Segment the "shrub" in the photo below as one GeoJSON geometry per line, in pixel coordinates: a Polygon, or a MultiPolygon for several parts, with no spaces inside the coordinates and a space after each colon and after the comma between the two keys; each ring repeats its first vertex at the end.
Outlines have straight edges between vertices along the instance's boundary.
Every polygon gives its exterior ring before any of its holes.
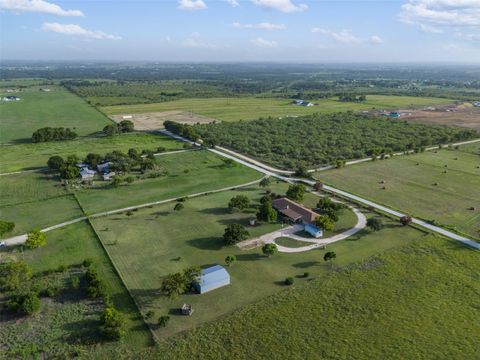
{"type": "Polygon", "coordinates": [[[30,292],[26,294],[16,294],[5,304],[10,311],[27,315],[32,315],[40,309],[41,303],[38,296],[35,292],[30,292]]]}
{"type": "Polygon", "coordinates": [[[85,267],[89,267],[93,264],[93,260],[90,258],[86,258],[82,263],[83,266],[85,267]]]}
{"type": "Polygon", "coordinates": [[[304,278],[308,278],[309,276],[309,272],[304,272],[303,276],[304,278]]]}
{"type": "Polygon", "coordinates": [[[15,224],[12,222],[4,221],[0,220],[0,236],[2,236],[7,233],[11,232],[15,228],[15,224]]]}
{"type": "Polygon", "coordinates": [[[42,246],[46,244],[46,235],[38,230],[34,230],[27,234],[26,246],[30,249],[34,249],[42,246]]]}
{"type": "Polygon", "coordinates": [[[276,244],[272,243],[269,243],[262,246],[262,253],[268,257],[269,257],[275,254],[278,250],[276,244]]]}
{"type": "Polygon", "coordinates": [[[183,203],[179,202],[174,206],[174,211],[180,211],[180,210],[184,209],[184,207],[183,203]]]}
{"type": "Polygon", "coordinates": [[[81,279],[77,276],[73,276],[70,280],[70,285],[73,290],[74,288],[74,290],[79,288],[80,280],[81,279]]]}
{"type": "Polygon", "coordinates": [[[105,308],[100,318],[101,326],[100,328],[102,333],[106,339],[111,340],[118,341],[124,336],[125,332],[125,322],[123,318],[119,312],[111,305],[110,305],[105,308]]]}
{"type": "Polygon", "coordinates": [[[374,231],[378,231],[382,229],[384,225],[383,226],[383,222],[380,219],[376,218],[369,218],[366,225],[372,230],[374,231]]]}
{"type": "Polygon", "coordinates": [[[0,263],[0,290],[11,291],[19,289],[23,285],[31,279],[32,275],[32,271],[30,267],[26,262],[22,261],[16,261],[10,262],[0,263]]]}
{"type": "Polygon", "coordinates": [[[284,284],[288,286],[293,285],[294,281],[293,277],[288,277],[284,280],[284,284]]]}
{"type": "Polygon", "coordinates": [[[166,326],[170,319],[170,316],[166,315],[163,315],[159,317],[158,321],[158,325],[161,327],[166,327],[166,326]]]}

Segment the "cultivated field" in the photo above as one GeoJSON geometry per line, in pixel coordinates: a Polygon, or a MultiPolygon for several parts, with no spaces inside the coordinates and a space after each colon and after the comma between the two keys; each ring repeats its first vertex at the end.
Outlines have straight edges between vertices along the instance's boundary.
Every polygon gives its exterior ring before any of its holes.
{"type": "MultiPolygon", "coordinates": [[[[428,152],[416,155],[396,157],[392,159],[349,166],[342,169],[316,173],[315,177],[336,187],[381,203],[427,220],[434,220],[439,223],[475,237],[480,238],[480,220],[480,158],[478,154],[463,151],[449,150],[444,150],[436,152],[428,152]]],[[[467,151],[474,151],[479,145],[470,145],[467,151]]]]}
{"type": "Polygon", "coordinates": [[[84,157],[89,153],[97,153],[102,155],[115,150],[126,152],[131,148],[135,148],[140,152],[144,149],[155,150],[159,147],[165,148],[166,151],[177,150],[182,149],[184,144],[173,139],[159,134],[128,133],[112,137],[91,137],[79,138],[75,140],[44,143],[26,144],[20,144],[12,146],[6,145],[0,147],[0,173],[3,173],[45,167],[48,160],[51,156],[58,155],[65,158],[71,155],[76,155],[80,158],[84,157]]]}
{"type": "Polygon", "coordinates": [[[465,103],[457,106],[446,106],[434,107],[434,110],[423,109],[413,110],[399,110],[402,114],[402,118],[409,121],[441,125],[456,126],[470,128],[480,132],[480,107],[475,107],[469,103],[465,103]]]}
{"type": "MultiPolygon", "coordinates": [[[[49,92],[41,92],[39,87],[30,87],[23,89],[15,95],[21,98],[21,101],[5,102],[0,102],[0,116],[2,120],[0,124],[0,143],[7,143],[28,142],[32,134],[36,129],[48,126],[53,127],[69,127],[81,136],[101,131],[103,127],[111,122],[108,118],[103,115],[94,108],[88,105],[80,98],[68,92],[62,88],[49,86],[53,90],[49,92]]],[[[6,94],[0,94],[1,97],[6,94]]]]}
{"type": "Polygon", "coordinates": [[[313,101],[319,105],[311,107],[292,106],[291,100],[246,97],[238,98],[227,98],[185,99],[161,103],[103,107],[102,110],[109,115],[123,115],[140,114],[149,112],[182,111],[198,114],[213,119],[224,121],[253,120],[262,117],[276,117],[297,116],[317,113],[328,113],[351,110],[364,110],[412,107],[452,103],[449,99],[415,97],[393,96],[369,95],[365,103],[349,103],[341,102],[335,99],[321,99],[313,101]]]}
{"type": "MultiPolygon", "coordinates": [[[[264,257],[259,249],[241,250],[236,247],[223,247],[221,237],[226,226],[232,223],[246,224],[252,238],[277,229],[279,225],[263,225],[252,227],[248,225],[248,219],[254,216],[254,212],[231,213],[226,206],[230,198],[239,194],[245,195],[257,203],[264,192],[256,186],[187,200],[182,211],[173,211],[174,203],[139,210],[129,217],[121,214],[95,219],[94,225],[127,286],[139,304],[142,312],[154,311],[153,322],[160,316],[168,314],[172,317],[166,328],[159,328],[152,324],[159,338],[164,338],[202,323],[220,319],[238,307],[246,305],[284,289],[283,280],[288,276],[293,276],[297,284],[305,284],[312,278],[324,275],[330,271],[330,266],[323,264],[324,249],[295,254],[277,254],[269,258],[264,257]],[[161,277],[193,265],[204,266],[223,263],[226,255],[236,255],[237,261],[227,269],[231,276],[231,285],[202,295],[185,295],[173,300],[160,295],[161,277]],[[184,303],[192,304],[195,311],[192,317],[178,316],[178,309],[184,303]],[[305,271],[309,273],[308,278],[301,278],[305,271]]],[[[364,259],[371,255],[422,238],[422,234],[411,228],[403,228],[397,223],[385,220],[386,226],[382,231],[374,233],[364,230],[351,238],[329,246],[327,250],[335,250],[338,255],[337,266],[364,259]]],[[[287,187],[286,183],[271,187],[277,193],[284,192],[287,187]]],[[[347,214],[350,224],[342,224],[351,227],[357,220],[347,214]]],[[[308,201],[315,202],[319,199],[308,194],[308,201]]]]}
{"type": "Polygon", "coordinates": [[[169,120],[184,124],[204,124],[214,122],[217,120],[189,112],[181,111],[166,111],[164,112],[156,112],[142,113],[126,115],[127,114],[119,115],[110,115],[111,119],[117,122],[127,119],[133,122],[136,130],[141,130],[152,131],[165,128],[163,126],[164,121],[169,120]]]}
{"type": "MultiPolygon", "coordinates": [[[[477,277],[471,275],[478,274],[478,252],[445,240],[427,236],[417,236],[414,243],[367,259],[363,258],[356,264],[305,283],[300,281],[291,288],[247,306],[204,326],[191,330],[182,337],[160,345],[159,349],[135,355],[147,359],[155,359],[165,353],[172,359],[184,359],[198,354],[198,359],[219,358],[262,359],[266,358],[311,359],[390,359],[394,360],[413,359],[466,359],[473,360],[478,358],[478,335],[480,331],[480,323],[476,321],[478,310],[478,295],[480,288],[477,277]]],[[[348,251],[341,254],[337,260],[344,262],[346,256],[356,257],[353,253],[372,239],[367,236],[357,241],[348,244],[348,251]]],[[[376,240],[376,246],[390,239],[380,235],[376,240]]],[[[313,261],[313,268],[321,268],[318,255],[313,261]]],[[[272,258],[254,263],[265,263],[282,259],[272,258]]],[[[304,270],[299,268],[292,268],[294,273],[304,270]]],[[[392,232],[388,234],[382,230],[380,234],[393,236],[392,232]]],[[[403,235],[402,230],[396,233],[399,238],[403,235]]],[[[252,281],[258,281],[256,273],[252,281]]]]}

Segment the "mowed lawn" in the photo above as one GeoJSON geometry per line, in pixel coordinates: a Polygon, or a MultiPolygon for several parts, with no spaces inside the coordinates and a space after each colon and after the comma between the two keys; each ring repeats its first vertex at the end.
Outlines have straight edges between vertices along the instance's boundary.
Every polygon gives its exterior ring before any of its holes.
{"type": "MultiPolygon", "coordinates": [[[[217,320],[236,309],[284,289],[283,280],[291,275],[297,284],[305,284],[311,279],[327,274],[332,270],[323,260],[325,250],[319,249],[303,253],[291,254],[277,254],[269,258],[263,256],[260,249],[245,251],[234,246],[224,247],[222,243],[222,235],[226,226],[232,223],[243,223],[248,229],[252,238],[279,228],[280,224],[266,224],[253,227],[248,225],[248,220],[254,216],[255,211],[231,213],[226,206],[230,198],[238,194],[246,195],[257,204],[264,191],[257,186],[224,192],[187,200],[182,211],[173,211],[174,203],[141,209],[130,216],[122,214],[94,219],[93,223],[115,265],[119,270],[126,285],[137,300],[143,313],[153,311],[154,315],[150,321],[158,336],[162,339],[205,322],[217,320]],[[190,265],[205,267],[216,264],[223,264],[226,255],[235,255],[237,260],[228,270],[231,276],[231,285],[202,295],[183,295],[176,299],[167,298],[159,292],[162,277],[170,273],[181,271],[190,265]],[[194,314],[190,317],[178,315],[178,310],[184,302],[194,306],[194,314]],[[166,328],[157,328],[156,323],[159,316],[168,314],[172,317],[166,328]],[[305,272],[309,272],[308,277],[302,277],[305,272]]],[[[385,219],[386,227],[375,234],[365,230],[349,239],[327,247],[337,253],[336,265],[343,265],[364,259],[372,255],[415,240],[421,240],[424,235],[416,230],[385,219]]],[[[287,185],[283,183],[282,188],[286,191],[287,185]]]]}
{"type": "Polygon", "coordinates": [[[277,117],[306,115],[314,113],[328,113],[351,110],[366,110],[390,108],[402,108],[416,106],[434,105],[451,103],[453,100],[446,99],[421,97],[368,95],[365,103],[351,103],[341,102],[336,99],[325,99],[313,100],[319,105],[311,107],[292,106],[292,100],[285,99],[259,98],[250,97],[236,98],[181,99],[181,100],[160,103],[148,104],[111,106],[101,108],[106,114],[113,115],[135,113],[157,112],[177,110],[191,112],[223,121],[251,120],[267,116],[277,117]]]}
{"type": "MultiPolygon", "coordinates": [[[[0,143],[7,143],[26,142],[30,141],[31,135],[36,129],[48,126],[53,127],[68,127],[75,131],[79,136],[84,136],[102,130],[104,126],[112,122],[93,107],[87,104],[84,100],[60,87],[54,86],[47,86],[53,90],[48,92],[39,91],[40,87],[30,87],[14,94],[22,99],[20,101],[4,102],[0,102],[0,143]]],[[[0,94],[1,97],[6,94],[0,94]]]]}
{"type": "Polygon", "coordinates": [[[470,152],[450,150],[442,150],[437,152],[430,152],[414,155],[397,157],[387,160],[365,163],[347,167],[342,169],[316,173],[315,177],[331,185],[389,206],[399,210],[427,220],[434,220],[444,226],[451,227],[471,236],[479,238],[480,222],[480,156],[470,152]]]}
{"type": "MultiPolygon", "coordinates": [[[[87,354],[106,357],[114,349],[144,348],[152,344],[152,337],[127,290],[118,276],[91,227],[87,222],[81,222],[70,226],[47,233],[47,242],[45,246],[34,250],[27,250],[11,249],[6,252],[0,252],[0,256],[16,259],[23,259],[31,266],[34,273],[55,269],[63,265],[68,266],[81,264],[85,259],[91,259],[95,267],[106,283],[107,292],[116,308],[120,311],[126,320],[127,335],[121,342],[108,343],[92,348],[87,346],[85,350],[87,354]]],[[[17,348],[33,348],[32,344],[36,345],[38,349],[55,347],[57,342],[59,347],[69,347],[63,338],[83,328],[82,319],[78,320],[79,314],[63,311],[57,314],[53,308],[47,318],[43,317],[44,323],[38,323],[35,316],[18,327],[17,342],[17,348]],[[22,336],[22,329],[31,331],[33,327],[37,332],[37,337],[29,339],[22,336]]]]}
{"type": "Polygon", "coordinates": [[[29,144],[20,144],[11,146],[7,145],[0,147],[0,173],[11,172],[45,167],[48,160],[51,156],[58,155],[65,158],[71,155],[76,155],[80,158],[84,157],[89,153],[96,153],[103,155],[109,152],[116,150],[127,152],[130,148],[134,148],[140,151],[144,149],[155,150],[159,147],[163,147],[168,151],[182,149],[184,144],[166,136],[141,133],[130,133],[112,137],[85,137],[70,141],[66,141],[29,144]]]}
{"type": "Polygon", "coordinates": [[[77,193],[83,207],[89,214],[152,202],[220,189],[226,187],[238,185],[261,179],[263,175],[243,165],[235,164],[231,167],[225,167],[222,158],[205,150],[201,150],[161,156],[156,158],[157,164],[166,171],[166,175],[158,178],[142,180],[115,188],[108,185],[102,188],[83,190],[77,193]]]}
{"type": "MultiPolygon", "coordinates": [[[[450,359],[477,360],[479,352],[478,337],[480,330],[478,318],[478,296],[480,289],[478,278],[478,251],[467,248],[447,240],[428,236],[419,239],[412,244],[391,250],[359,262],[338,272],[334,272],[307,282],[298,281],[290,288],[225,316],[221,316],[215,321],[187,332],[183,336],[164,343],[147,353],[136,354],[137,358],[156,359],[166,353],[170,359],[355,359],[361,360],[380,359],[402,360],[407,359],[423,359],[427,360],[450,359]]],[[[353,257],[356,248],[369,239],[365,238],[351,244],[347,252],[337,251],[339,262],[350,253],[353,257]]],[[[214,304],[222,294],[212,293],[211,299],[214,304]]],[[[256,275],[251,278],[251,282],[262,281],[256,275]]],[[[265,263],[281,260],[276,258],[261,261],[265,263]]],[[[248,296],[247,287],[241,295],[248,296]]],[[[377,245],[386,240],[378,238],[377,245]]],[[[396,235],[402,236],[402,229],[396,235]]],[[[231,301],[237,301],[232,295],[231,301]]]]}

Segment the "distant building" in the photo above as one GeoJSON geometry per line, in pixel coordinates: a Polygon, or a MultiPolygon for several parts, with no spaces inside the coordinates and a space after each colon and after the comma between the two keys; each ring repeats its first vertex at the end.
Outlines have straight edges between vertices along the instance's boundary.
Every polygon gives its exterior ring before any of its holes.
{"type": "Polygon", "coordinates": [[[109,162],[104,162],[106,163],[98,164],[97,166],[97,170],[102,173],[107,173],[111,171],[109,171],[110,165],[113,163],[109,162]]]}
{"type": "Polygon", "coordinates": [[[475,101],[474,103],[473,101],[473,106],[478,107],[480,107],[480,101],[475,101]]]}
{"type": "Polygon", "coordinates": [[[308,106],[308,107],[316,105],[314,103],[299,99],[298,100],[294,100],[293,104],[297,106],[308,106]]]}
{"type": "Polygon", "coordinates": [[[40,88],[40,91],[46,92],[50,92],[52,90],[49,88],[40,88]]]}
{"type": "Polygon", "coordinates": [[[126,115],[121,117],[123,118],[121,119],[125,120],[129,120],[133,119],[133,116],[131,115],[126,115]]]}
{"type": "Polygon", "coordinates": [[[230,284],[230,275],[223,266],[217,265],[210,267],[202,270],[198,281],[194,285],[198,293],[202,294],[219,288],[230,284]]]}
{"type": "Polygon", "coordinates": [[[116,174],[115,172],[108,172],[110,173],[105,173],[101,176],[103,176],[103,180],[106,181],[111,181],[116,174]]]}
{"type": "Polygon", "coordinates": [[[15,96],[6,96],[2,98],[2,100],[7,102],[12,101],[17,101],[22,100],[19,97],[15,96]]]}
{"type": "Polygon", "coordinates": [[[96,173],[97,172],[86,167],[83,167],[80,172],[80,177],[81,175],[82,180],[92,180],[94,177],[96,173]]]}

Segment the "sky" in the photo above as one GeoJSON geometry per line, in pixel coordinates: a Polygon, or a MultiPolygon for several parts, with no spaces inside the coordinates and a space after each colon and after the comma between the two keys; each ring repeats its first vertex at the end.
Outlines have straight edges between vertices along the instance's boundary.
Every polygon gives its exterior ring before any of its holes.
{"type": "Polygon", "coordinates": [[[266,0],[120,0],[112,1],[0,0],[0,60],[35,60],[120,61],[203,62],[338,62],[346,63],[365,62],[439,62],[480,63],[480,0],[386,0],[382,1],[266,0]]]}

